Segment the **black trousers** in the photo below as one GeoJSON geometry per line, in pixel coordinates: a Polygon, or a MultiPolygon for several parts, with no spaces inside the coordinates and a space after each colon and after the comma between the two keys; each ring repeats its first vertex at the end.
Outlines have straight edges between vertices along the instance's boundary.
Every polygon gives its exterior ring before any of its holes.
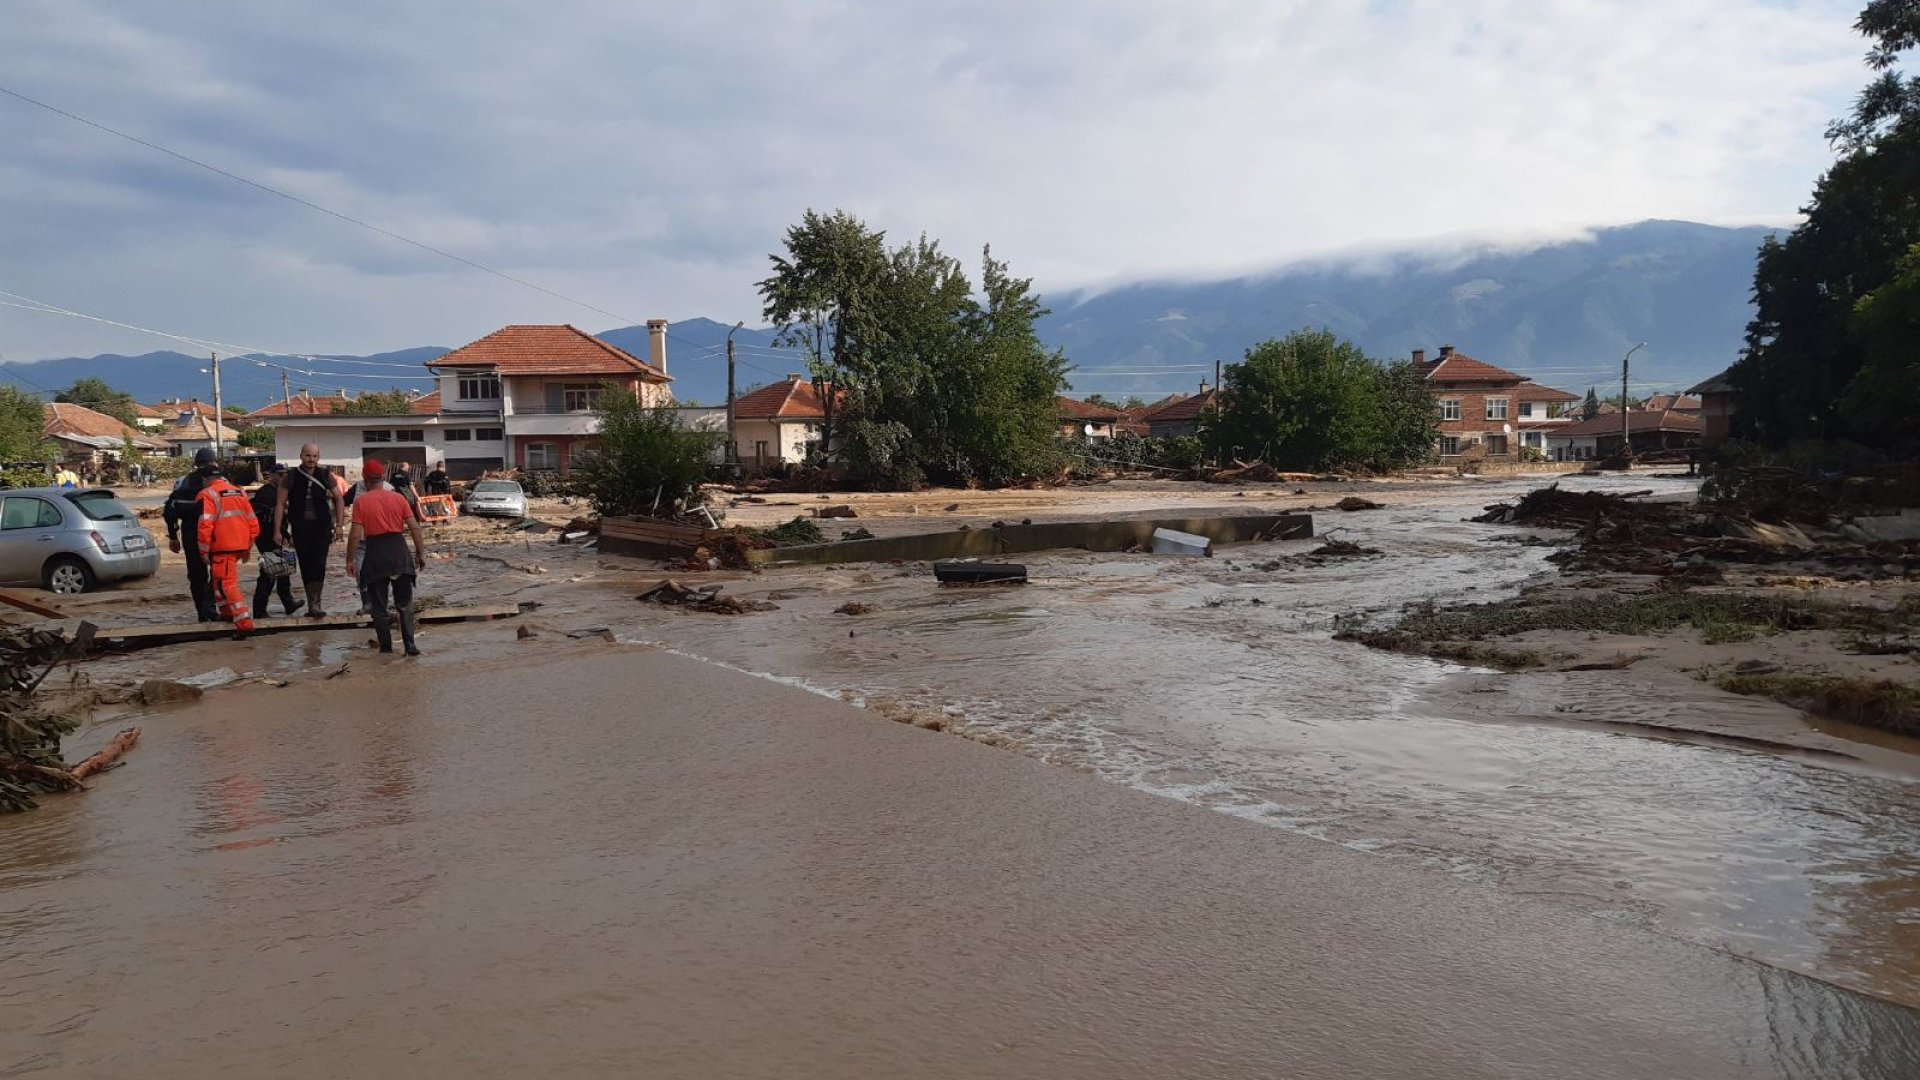
{"type": "Polygon", "coordinates": [[[293,547],[299,566],[299,573],[303,582],[325,581],[328,555],[332,542],[332,528],[330,522],[310,523],[297,520],[291,523],[293,547]]]}
{"type": "Polygon", "coordinates": [[[183,539],[182,548],[185,558],[190,592],[200,621],[209,622],[222,621],[215,608],[208,566],[199,551],[197,533],[183,539]]]}
{"type": "Polygon", "coordinates": [[[263,570],[259,575],[252,602],[252,613],[255,620],[267,618],[267,604],[277,588],[284,612],[291,613],[295,603],[292,592],[290,576],[272,577],[263,570]]]}

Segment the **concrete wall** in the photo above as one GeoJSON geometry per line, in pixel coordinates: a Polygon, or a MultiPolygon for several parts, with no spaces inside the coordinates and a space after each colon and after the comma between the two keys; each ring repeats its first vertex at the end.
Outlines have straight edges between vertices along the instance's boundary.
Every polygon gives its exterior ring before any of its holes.
{"type": "Polygon", "coordinates": [[[1093,551],[1123,551],[1133,546],[1150,546],[1154,529],[1165,528],[1205,536],[1219,543],[1247,542],[1256,539],[1304,539],[1313,536],[1313,518],[1308,514],[1177,519],[1132,519],[1043,523],[946,532],[759,550],[747,553],[751,562],[766,564],[824,564],[875,561],[925,561],[951,558],[988,557],[1056,549],[1081,548],[1093,551]]]}
{"type": "MultiPolygon", "coordinates": [[[[276,459],[291,464],[298,461],[300,446],[311,441],[320,447],[322,463],[339,470],[349,478],[357,479],[363,462],[369,457],[382,458],[397,450],[424,450],[427,468],[445,464],[448,458],[461,459],[471,464],[453,472],[462,478],[476,470],[481,462],[498,462],[504,457],[504,440],[465,440],[448,443],[444,438],[444,429],[438,425],[424,425],[424,443],[364,444],[362,437],[363,430],[404,427],[389,418],[367,417],[364,422],[351,425],[286,423],[274,425],[276,459]]],[[[459,420],[449,426],[464,429],[499,426],[497,421],[482,419],[474,421],[459,420]]],[[[499,468],[497,463],[485,467],[499,468]]]]}

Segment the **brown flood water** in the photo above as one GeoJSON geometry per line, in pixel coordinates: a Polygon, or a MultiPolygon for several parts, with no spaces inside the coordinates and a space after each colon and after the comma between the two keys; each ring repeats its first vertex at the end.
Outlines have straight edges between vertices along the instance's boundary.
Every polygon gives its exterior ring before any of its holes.
{"type": "Polygon", "coordinates": [[[149,717],[139,751],[91,792],[0,823],[0,1077],[119,1077],[1166,1077],[1421,1078],[1814,1077],[1909,1080],[1920,1073],[1920,1015],[1664,935],[1228,817],[968,741],[901,726],[805,692],[651,650],[560,645],[488,664],[356,662],[348,678],[286,690],[245,689],[149,717]]]}

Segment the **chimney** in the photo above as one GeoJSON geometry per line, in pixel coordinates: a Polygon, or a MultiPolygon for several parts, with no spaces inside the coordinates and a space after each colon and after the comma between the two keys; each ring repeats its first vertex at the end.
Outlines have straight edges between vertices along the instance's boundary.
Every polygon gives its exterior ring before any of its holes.
{"type": "Polygon", "coordinates": [[[1422,347],[1418,349],[1413,349],[1411,353],[1412,363],[1417,366],[1425,363],[1425,351],[1422,347]]]}
{"type": "Polygon", "coordinates": [[[785,377],[788,381],[798,381],[802,379],[801,375],[797,373],[787,373],[785,377]]]}
{"type": "Polygon", "coordinates": [[[668,321],[663,319],[648,319],[647,324],[649,343],[649,362],[664,374],[667,370],[667,355],[666,350],[668,321]]]}
{"type": "Polygon", "coordinates": [[[1439,349],[1439,358],[1443,360],[1448,358],[1453,354],[1454,348],[1450,345],[1442,345],[1439,349]]]}

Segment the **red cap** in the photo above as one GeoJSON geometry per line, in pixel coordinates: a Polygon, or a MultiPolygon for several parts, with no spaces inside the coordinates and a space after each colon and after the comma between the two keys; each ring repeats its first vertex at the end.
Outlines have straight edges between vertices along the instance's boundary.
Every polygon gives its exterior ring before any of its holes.
{"type": "Polygon", "coordinates": [[[385,479],[386,469],[379,460],[369,459],[364,462],[363,469],[363,477],[369,479],[385,479]]]}

